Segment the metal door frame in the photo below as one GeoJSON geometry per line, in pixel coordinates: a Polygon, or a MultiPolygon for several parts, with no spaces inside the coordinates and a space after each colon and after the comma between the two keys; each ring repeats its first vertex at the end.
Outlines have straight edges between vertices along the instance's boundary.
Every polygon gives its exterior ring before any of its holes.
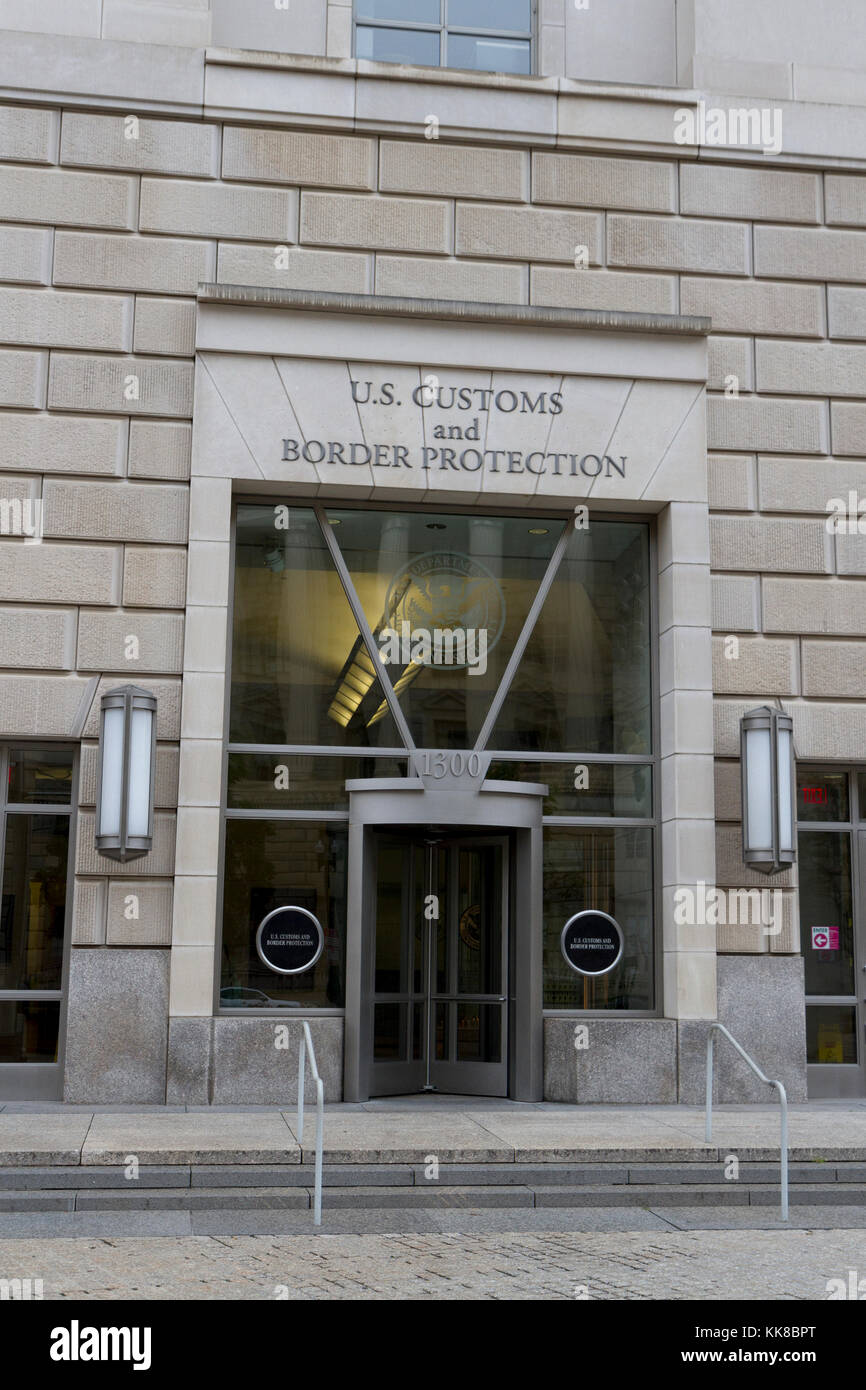
{"type": "MultiPolygon", "coordinates": [[[[509,879],[511,848],[508,835],[474,831],[471,827],[456,828],[447,832],[438,843],[446,848],[450,862],[446,871],[446,880],[449,899],[447,921],[452,921],[453,941],[458,940],[456,908],[459,891],[459,858],[462,848],[498,846],[502,852],[498,909],[502,924],[501,955],[501,993],[497,995],[460,995],[456,993],[438,993],[430,979],[427,997],[427,1074],[432,1083],[435,1076],[440,1084],[434,1084],[432,1089],[452,1094],[474,1094],[488,1096],[506,1096],[508,1092],[508,1066],[511,1025],[510,952],[511,933],[509,879]],[[435,1057],[435,1005],[439,1002],[455,1003],[476,1000],[480,1002],[494,1002],[501,1005],[500,1063],[458,1061],[456,1057],[456,1033],[452,1040],[454,1061],[437,1061],[435,1057]],[[495,1068],[498,1075],[495,1079],[491,1071],[495,1068]],[[453,1079],[459,1086],[449,1084],[453,1079]]],[[[431,943],[434,924],[430,922],[427,934],[428,966],[432,967],[431,943]]],[[[451,970],[456,971],[456,958],[450,962],[451,970]]]]}
{"type": "Polygon", "coordinates": [[[347,1102],[369,1099],[372,1061],[372,1016],[371,999],[376,903],[376,830],[396,826],[410,828],[441,827],[442,838],[460,838],[464,831],[490,837],[505,832],[512,848],[508,857],[510,921],[509,942],[508,1095],[514,1100],[539,1101],[543,1091],[543,1031],[542,998],[543,967],[542,914],[542,805],[548,789],[542,784],[487,782],[480,786],[454,785],[431,791],[420,779],[354,779],[346,784],[350,795],[347,933],[347,970],[343,1096],[347,1102]]]}

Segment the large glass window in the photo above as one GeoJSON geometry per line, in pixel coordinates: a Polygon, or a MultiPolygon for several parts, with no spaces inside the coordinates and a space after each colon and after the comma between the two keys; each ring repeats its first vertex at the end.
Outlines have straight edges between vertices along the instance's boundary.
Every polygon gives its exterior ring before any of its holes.
{"type": "Polygon", "coordinates": [[[350,506],[288,506],[255,502],[237,506],[234,623],[227,784],[223,952],[219,1001],[221,1008],[344,1007],[347,779],[417,777],[426,764],[440,766],[455,752],[471,774],[470,753],[490,780],[547,784],[544,808],[545,1008],[655,1010],[653,935],[655,790],[650,652],[652,644],[649,526],[643,522],[600,519],[581,529],[573,517],[350,506]],[[267,913],[282,905],[306,908],[326,927],[328,949],[307,977],[280,978],[260,963],[255,946],[256,929],[267,913]],[[588,906],[612,913],[627,934],[623,961],[611,977],[586,982],[568,969],[559,951],[559,933],[568,916],[588,906]]]}
{"type": "Polygon", "coordinates": [[[355,0],[355,51],[358,58],[389,62],[524,74],[532,72],[533,0],[355,0]]]}
{"type": "Polygon", "coordinates": [[[2,868],[2,896],[0,900],[0,1063],[57,1062],[60,1015],[63,984],[64,941],[70,868],[69,848],[73,774],[73,751],[60,748],[13,747],[0,750],[0,864],[2,868]]]}
{"type": "Polygon", "coordinates": [[[344,970],[345,951],[347,824],[305,819],[231,819],[226,826],[224,906],[220,1005],[227,1008],[343,1007],[345,1003],[344,970]],[[268,913],[281,906],[296,906],[313,914],[324,931],[324,950],[314,967],[291,977],[274,973],[260,960],[255,947],[256,928],[268,913]]]}
{"type": "Polygon", "coordinates": [[[858,983],[863,977],[861,967],[866,968],[866,912],[863,905],[866,886],[866,777],[862,771],[799,767],[797,776],[798,856],[800,931],[805,974],[807,1062],[822,1071],[829,1066],[863,1066],[859,1043],[863,1024],[857,1025],[863,1002],[858,998],[858,983]]]}

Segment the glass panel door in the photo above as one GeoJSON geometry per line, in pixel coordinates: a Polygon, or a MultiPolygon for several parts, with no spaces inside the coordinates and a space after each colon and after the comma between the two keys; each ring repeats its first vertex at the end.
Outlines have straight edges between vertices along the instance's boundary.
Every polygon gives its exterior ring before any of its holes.
{"type": "Polygon", "coordinates": [[[503,838],[440,839],[387,833],[379,835],[376,848],[375,923],[372,951],[372,1045],[370,1094],[406,1094],[426,1090],[458,1094],[507,1095],[507,841],[503,838]]]}
{"type": "Polygon", "coordinates": [[[436,848],[438,856],[447,863],[447,896],[439,925],[440,961],[433,1000],[435,1011],[435,1044],[431,1054],[430,1082],[436,1090],[458,1094],[507,1095],[507,957],[505,860],[507,847],[503,840],[464,840],[444,843],[436,848]]]}

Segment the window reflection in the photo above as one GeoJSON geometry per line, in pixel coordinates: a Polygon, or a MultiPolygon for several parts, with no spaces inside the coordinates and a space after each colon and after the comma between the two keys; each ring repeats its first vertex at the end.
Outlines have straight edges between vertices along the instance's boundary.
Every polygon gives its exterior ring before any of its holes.
{"type": "Polygon", "coordinates": [[[493,748],[557,753],[570,748],[591,752],[647,755],[651,750],[650,599],[648,527],[640,524],[595,523],[587,530],[575,529],[498,720],[490,744],[493,748]]]}
{"type": "Polygon", "coordinates": [[[653,1009],[654,1002],[652,930],[652,830],[647,829],[544,828],[544,1007],[551,1009],[653,1009]],[[607,975],[596,978],[580,977],[565,963],[560,950],[560,935],[565,924],[572,915],[590,908],[608,913],[619,923],[624,935],[624,953],[618,966],[607,975]]]}
{"type": "Polygon", "coordinates": [[[225,883],[220,1004],[225,1009],[345,1006],[344,973],[346,909],[346,870],[348,834],[346,825],[307,820],[229,820],[226,826],[225,883]],[[264,917],[276,907],[292,905],[307,909],[320,921],[325,937],[325,949],[314,968],[297,976],[282,976],[266,968],[254,947],[257,928],[264,917]]]}

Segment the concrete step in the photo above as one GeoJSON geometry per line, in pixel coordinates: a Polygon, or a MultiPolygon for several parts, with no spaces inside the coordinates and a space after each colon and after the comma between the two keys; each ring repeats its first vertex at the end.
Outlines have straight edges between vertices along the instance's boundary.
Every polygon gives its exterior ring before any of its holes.
{"type": "MultiPolygon", "coordinates": [[[[420,1185],[349,1185],[325,1188],[322,1204],[330,1210],[454,1208],[630,1208],[776,1206],[780,1199],[779,1183],[746,1183],[620,1184],[466,1185],[439,1182],[420,1185]]],[[[252,1211],[307,1210],[312,1206],[313,1186],[138,1187],[54,1190],[39,1188],[0,1191],[0,1213],[65,1211],[252,1211]]],[[[790,1198],[792,1205],[866,1206],[866,1183],[829,1183],[792,1184],[790,1198]]]]}
{"type": "MultiPolygon", "coordinates": [[[[612,1163],[573,1164],[544,1163],[534,1164],[505,1163],[439,1164],[438,1186],[477,1188],[523,1186],[531,1188],[647,1186],[651,1187],[714,1186],[720,1189],[745,1184],[779,1184],[779,1162],[740,1162],[737,1181],[725,1177],[726,1165],[720,1161],[666,1162],[630,1164],[612,1163]]],[[[0,1193],[18,1191],[143,1191],[149,1189],[305,1189],[314,1186],[314,1168],[308,1164],[261,1165],[257,1164],[172,1165],[140,1164],[136,1180],[128,1179],[125,1165],[23,1166],[0,1168],[0,1193]]],[[[423,1166],[406,1164],[360,1164],[324,1165],[323,1184],[326,1189],[389,1187],[429,1189],[432,1185],[423,1166]]],[[[866,1162],[795,1162],[788,1167],[791,1187],[807,1184],[853,1185],[866,1184],[866,1162]]]]}

